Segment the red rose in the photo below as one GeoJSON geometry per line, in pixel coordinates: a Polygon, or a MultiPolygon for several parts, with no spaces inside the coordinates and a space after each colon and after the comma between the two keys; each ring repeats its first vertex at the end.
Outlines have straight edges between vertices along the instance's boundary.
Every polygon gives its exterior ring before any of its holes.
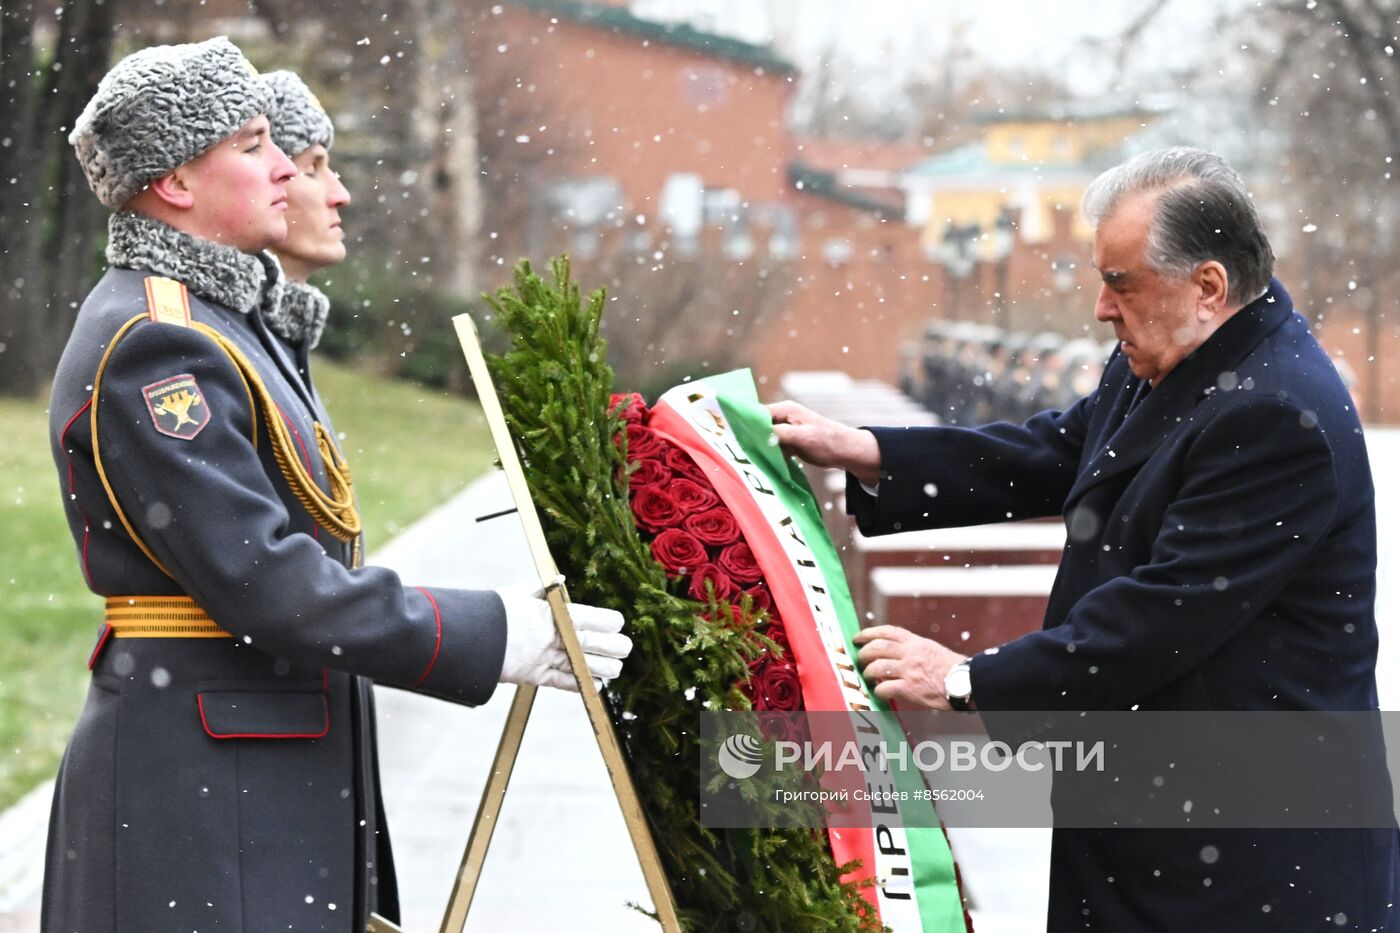
{"type": "Polygon", "coordinates": [[[754,708],[758,710],[783,711],[798,711],[804,708],[800,682],[796,668],[791,663],[774,661],[759,669],[754,676],[754,708]]]}
{"type": "Polygon", "coordinates": [[[672,445],[667,445],[664,457],[665,464],[678,476],[686,476],[698,481],[708,483],[704,470],[696,464],[694,460],[682,450],[672,445]]]}
{"type": "Polygon", "coordinates": [[[726,506],[718,506],[713,508],[686,516],[683,522],[684,528],[708,546],[721,547],[740,541],[740,532],[737,522],[726,506]]]}
{"type": "Polygon", "coordinates": [[[766,585],[760,583],[745,590],[744,594],[750,597],[752,607],[754,611],[764,611],[769,613],[770,617],[774,615],[772,596],[766,585]]]}
{"type": "Polygon", "coordinates": [[[718,557],[717,562],[720,568],[741,585],[755,584],[763,580],[763,574],[749,546],[742,541],[726,546],[718,557]]]}
{"type": "Polygon", "coordinates": [[[705,563],[693,571],[690,586],[688,591],[691,598],[703,603],[710,602],[709,584],[713,586],[713,598],[719,601],[730,601],[739,593],[738,588],[729,577],[713,563],[705,563]]]}
{"type": "Polygon", "coordinates": [[[630,424],[639,424],[645,422],[649,415],[649,410],[642,396],[637,393],[628,393],[624,394],[614,394],[610,397],[609,412],[618,412],[625,421],[630,424]]]}
{"type": "Polygon", "coordinates": [[[707,510],[719,505],[720,501],[717,495],[707,486],[688,478],[680,477],[672,482],[668,489],[685,515],[707,510]]]}
{"type": "Polygon", "coordinates": [[[809,741],[810,736],[806,724],[806,717],[792,712],[769,712],[758,715],[760,733],[766,738],[774,742],[783,741],[802,743],[809,741]]]}
{"type": "Polygon", "coordinates": [[[652,484],[642,487],[636,490],[631,500],[632,511],[637,523],[644,530],[654,534],[679,525],[682,518],[682,513],[675,499],[661,486],[652,484]]]}
{"type": "Polygon", "coordinates": [[[703,544],[692,535],[678,529],[672,528],[661,532],[652,542],[651,549],[653,557],[669,572],[684,575],[689,574],[708,560],[703,544]]]}
{"type": "Polygon", "coordinates": [[[762,633],[776,644],[781,651],[782,657],[791,659],[792,655],[791,648],[785,628],[780,620],[770,620],[762,633]]]}
{"type": "Polygon", "coordinates": [[[634,460],[634,467],[628,478],[630,489],[635,490],[648,485],[668,483],[672,478],[672,472],[657,459],[634,460]]]}
{"type": "Polygon", "coordinates": [[[627,447],[627,459],[631,461],[657,458],[661,456],[666,443],[648,428],[643,425],[635,423],[628,423],[625,432],[627,447]]]}

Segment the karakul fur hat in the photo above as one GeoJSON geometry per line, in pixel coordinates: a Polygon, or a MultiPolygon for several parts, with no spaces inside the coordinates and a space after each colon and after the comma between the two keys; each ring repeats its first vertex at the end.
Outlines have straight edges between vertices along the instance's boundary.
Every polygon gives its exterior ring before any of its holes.
{"type": "Polygon", "coordinates": [[[127,55],[106,74],[69,135],[90,186],[105,206],[116,210],[149,184],[236,132],[250,119],[269,110],[272,94],[268,87],[238,48],[224,36],[198,43],[152,47],[127,55]]]}
{"type": "Polygon", "coordinates": [[[297,74],[284,70],[268,73],[263,77],[273,94],[272,106],[268,113],[273,141],[287,156],[293,157],[318,143],[329,149],[333,145],[334,133],[332,122],[320,102],[297,74]]]}

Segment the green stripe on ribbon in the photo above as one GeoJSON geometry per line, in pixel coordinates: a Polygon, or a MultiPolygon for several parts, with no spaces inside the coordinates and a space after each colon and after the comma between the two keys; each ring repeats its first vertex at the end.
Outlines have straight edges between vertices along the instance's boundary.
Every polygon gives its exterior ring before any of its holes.
{"type": "MultiPolygon", "coordinates": [[[[733,432],[754,465],[762,471],[787,511],[793,516],[824,577],[852,658],[858,653],[852,640],[860,625],[841,562],[822,519],[820,506],[800,466],[784,457],[773,437],[773,425],[767,408],[759,401],[750,370],[743,369],[703,379],[713,390],[733,432]]],[[[917,773],[907,769],[893,769],[897,785],[909,794],[909,800],[901,802],[914,870],[915,894],[925,933],[967,933],[950,847],[928,801],[914,799],[914,791],[922,787],[917,773]]],[[[881,717],[887,743],[892,746],[905,740],[890,723],[894,717],[881,717]]],[[[890,708],[870,691],[873,708],[884,712],[890,708]]]]}

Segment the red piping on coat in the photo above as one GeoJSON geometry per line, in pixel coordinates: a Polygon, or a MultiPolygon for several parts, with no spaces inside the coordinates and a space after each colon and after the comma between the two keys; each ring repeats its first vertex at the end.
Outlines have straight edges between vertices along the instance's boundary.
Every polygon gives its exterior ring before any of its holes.
{"type": "Polygon", "coordinates": [[[439,656],[442,639],[442,620],[439,607],[435,599],[429,591],[422,587],[416,587],[429,601],[434,611],[437,630],[435,647],[431,658],[425,670],[413,686],[418,687],[424,683],[435,666],[439,656]]]}
{"type": "Polygon", "coordinates": [[[101,634],[97,643],[90,654],[88,662],[88,670],[93,670],[107,642],[110,638],[114,630],[110,624],[104,623],[101,634]]]}
{"type": "Polygon", "coordinates": [[[309,733],[274,734],[268,733],[215,733],[208,724],[205,714],[203,694],[197,694],[197,700],[201,722],[205,732],[212,738],[219,740],[236,739],[314,739],[324,737],[329,731],[329,714],[328,703],[325,696],[321,696],[324,712],[324,726],[321,732],[313,734],[309,733]]]}
{"type": "Polygon", "coordinates": [[[60,435],[60,446],[64,449],[68,464],[68,489],[76,510],[83,521],[84,531],[83,542],[81,552],[81,562],[85,581],[91,584],[91,578],[88,566],[88,546],[90,535],[90,521],[76,499],[75,474],[71,452],[68,447],[66,437],[68,431],[76,420],[92,405],[92,398],[90,397],[68,421],[65,425],[60,435]]]}

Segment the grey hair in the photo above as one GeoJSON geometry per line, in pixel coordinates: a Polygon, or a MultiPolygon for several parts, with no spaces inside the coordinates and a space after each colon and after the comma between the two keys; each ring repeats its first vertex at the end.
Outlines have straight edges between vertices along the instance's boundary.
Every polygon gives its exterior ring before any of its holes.
{"type": "Polygon", "coordinates": [[[1145,262],[1159,274],[1183,280],[1204,262],[1218,260],[1228,275],[1230,303],[1242,306],[1262,295],[1269,286],[1275,257],[1243,180],[1220,156],[1197,148],[1175,147],[1143,153],[1100,174],[1087,188],[1082,198],[1081,213],[1095,229],[1129,196],[1145,192],[1161,191],[1147,237],[1145,262]]]}

